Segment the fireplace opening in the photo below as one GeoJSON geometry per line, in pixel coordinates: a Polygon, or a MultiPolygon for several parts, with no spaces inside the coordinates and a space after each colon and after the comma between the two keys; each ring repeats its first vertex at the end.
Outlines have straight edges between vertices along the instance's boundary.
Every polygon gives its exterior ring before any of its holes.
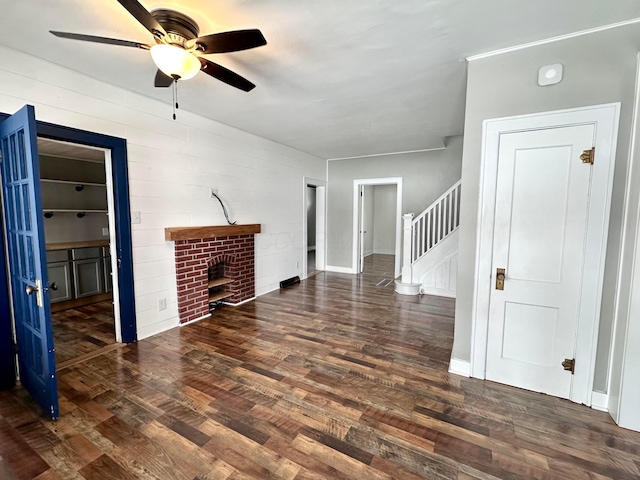
{"type": "Polygon", "coordinates": [[[208,269],[208,303],[210,312],[223,305],[223,301],[228,298],[233,296],[235,294],[231,290],[231,285],[234,281],[234,280],[225,276],[225,262],[222,261],[212,265],[208,269]]]}

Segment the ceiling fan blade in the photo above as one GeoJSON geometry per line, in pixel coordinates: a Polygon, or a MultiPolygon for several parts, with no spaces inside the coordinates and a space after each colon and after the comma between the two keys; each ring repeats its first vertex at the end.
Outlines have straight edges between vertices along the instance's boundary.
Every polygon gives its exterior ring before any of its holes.
{"type": "Polygon", "coordinates": [[[197,38],[189,42],[189,46],[199,45],[199,51],[204,54],[220,53],[224,53],[244,50],[266,45],[266,40],[258,28],[249,30],[242,30],[225,32],[208,35],[197,38]]]}
{"type": "Polygon", "coordinates": [[[199,59],[202,65],[201,71],[221,81],[246,92],[247,92],[255,88],[255,85],[243,77],[215,63],[200,57],[199,59]]]}
{"type": "Polygon", "coordinates": [[[158,69],[156,74],[154,83],[155,87],[159,87],[163,88],[171,86],[174,80],[173,78],[165,74],[160,70],[158,69]]]}
{"type": "Polygon", "coordinates": [[[137,0],[118,0],[118,2],[150,32],[156,37],[162,38],[168,34],[160,24],[152,15],[149,11],[144,8],[137,0]]]}
{"type": "Polygon", "coordinates": [[[68,32],[51,31],[49,32],[58,37],[76,40],[98,43],[122,46],[138,48],[149,50],[150,46],[142,43],[131,41],[110,38],[90,35],[70,33],[68,32]]]}

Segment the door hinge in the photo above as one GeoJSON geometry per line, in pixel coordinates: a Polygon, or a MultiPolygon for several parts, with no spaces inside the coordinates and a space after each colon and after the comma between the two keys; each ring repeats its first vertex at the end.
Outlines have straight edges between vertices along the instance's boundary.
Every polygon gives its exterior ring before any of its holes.
{"type": "Polygon", "coordinates": [[[595,147],[592,148],[587,150],[584,150],[580,157],[583,163],[594,165],[595,147]]]}
{"type": "Polygon", "coordinates": [[[19,351],[18,345],[17,343],[13,343],[13,351],[14,355],[18,355],[19,351]]]}
{"type": "Polygon", "coordinates": [[[562,363],[564,370],[569,371],[573,374],[574,374],[575,366],[575,359],[565,359],[562,363]]]}

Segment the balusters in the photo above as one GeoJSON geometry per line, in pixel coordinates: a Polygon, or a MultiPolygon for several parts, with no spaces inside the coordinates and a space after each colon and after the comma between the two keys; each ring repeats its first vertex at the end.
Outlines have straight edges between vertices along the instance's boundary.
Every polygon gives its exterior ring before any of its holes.
{"type": "Polygon", "coordinates": [[[417,217],[413,219],[411,233],[412,238],[410,244],[412,248],[411,257],[411,261],[415,262],[441,241],[448,236],[459,227],[460,217],[460,205],[461,185],[458,183],[437,200],[427,209],[417,217]]]}

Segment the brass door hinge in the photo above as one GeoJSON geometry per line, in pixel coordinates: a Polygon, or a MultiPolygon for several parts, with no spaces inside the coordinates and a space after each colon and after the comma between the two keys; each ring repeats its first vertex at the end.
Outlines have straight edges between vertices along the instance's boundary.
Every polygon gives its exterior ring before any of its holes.
{"type": "Polygon", "coordinates": [[[583,163],[594,165],[595,147],[592,148],[587,150],[584,150],[580,157],[583,163]]]}
{"type": "Polygon", "coordinates": [[[563,369],[569,371],[573,374],[574,374],[575,366],[575,359],[565,359],[562,363],[563,369]]]}

